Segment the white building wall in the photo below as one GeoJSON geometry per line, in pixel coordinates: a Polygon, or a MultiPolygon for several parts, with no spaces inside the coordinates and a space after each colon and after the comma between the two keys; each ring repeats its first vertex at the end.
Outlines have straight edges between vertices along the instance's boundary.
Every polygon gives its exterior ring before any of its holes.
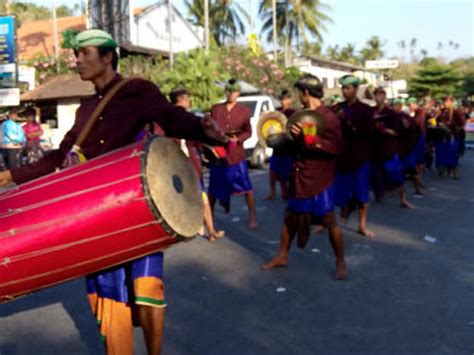
{"type": "MultiPolygon", "coordinates": [[[[134,25],[136,26],[131,32],[136,36],[132,40],[132,44],[139,46],[162,51],[169,51],[168,7],[163,5],[157,7],[150,11],[135,17],[134,25]]],[[[203,46],[202,38],[198,37],[200,35],[194,33],[191,29],[179,15],[175,13],[173,17],[172,31],[173,33],[173,52],[179,52],[186,51],[203,46]]]]}
{"type": "Polygon", "coordinates": [[[324,82],[327,82],[327,88],[333,88],[337,87],[337,80],[344,75],[351,74],[350,72],[318,67],[314,66],[299,66],[298,68],[303,72],[315,75],[324,82]]]}
{"type": "Polygon", "coordinates": [[[57,107],[57,111],[58,127],[53,129],[49,129],[44,132],[44,138],[50,141],[52,145],[53,149],[59,148],[59,145],[66,134],[72,127],[74,123],[76,111],[80,104],[80,102],[77,98],[72,100],[60,100],[57,107]]]}

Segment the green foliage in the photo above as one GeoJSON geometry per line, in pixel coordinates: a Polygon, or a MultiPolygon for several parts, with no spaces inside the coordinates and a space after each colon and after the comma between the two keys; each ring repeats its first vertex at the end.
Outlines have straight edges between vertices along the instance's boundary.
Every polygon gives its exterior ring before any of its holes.
{"type": "Polygon", "coordinates": [[[361,61],[365,63],[365,61],[372,60],[378,60],[382,58],[383,58],[384,54],[383,47],[385,44],[378,36],[373,36],[366,42],[366,46],[360,51],[361,61]]]}
{"type": "MultiPolygon", "coordinates": [[[[32,2],[21,1],[17,1],[10,4],[10,13],[14,14],[20,24],[29,21],[43,20],[52,18],[51,8],[44,6],[37,5],[32,2]]],[[[58,7],[57,6],[56,11],[57,17],[73,16],[75,10],[78,8],[76,4],[73,8],[71,8],[65,5],[62,5],[58,7]]],[[[6,13],[6,9],[5,4],[1,4],[4,6],[0,6],[0,13],[6,13]]]]}
{"type": "Polygon", "coordinates": [[[252,55],[246,47],[235,46],[220,49],[219,62],[224,73],[231,77],[246,81],[260,89],[265,93],[270,94],[275,94],[279,92],[283,89],[290,89],[295,81],[295,71],[297,71],[299,77],[299,70],[295,68],[289,68],[285,69],[282,63],[276,63],[270,60],[263,54],[259,56],[252,55]]]}
{"type": "Polygon", "coordinates": [[[447,94],[455,94],[460,81],[459,75],[455,68],[449,65],[431,61],[420,67],[415,74],[409,81],[409,90],[410,94],[416,97],[431,96],[437,98],[441,98],[447,94]]]}
{"type": "Polygon", "coordinates": [[[223,91],[215,83],[234,78],[245,81],[261,89],[263,93],[272,94],[277,94],[283,89],[291,89],[294,83],[300,75],[299,69],[292,67],[285,69],[282,64],[278,64],[271,61],[264,55],[256,56],[251,53],[248,48],[235,46],[215,49],[207,56],[204,50],[198,49],[191,51],[187,54],[177,55],[172,72],[169,67],[169,62],[163,60],[131,56],[120,60],[120,70],[125,76],[138,75],[154,82],[161,87],[163,93],[168,94],[174,87],[185,87],[191,91],[193,96],[193,107],[206,111],[223,97],[223,91]]]}
{"type": "Polygon", "coordinates": [[[185,54],[179,54],[175,59],[173,70],[169,69],[169,62],[161,59],[153,59],[141,56],[130,56],[120,61],[120,71],[124,76],[136,75],[152,81],[157,84],[165,95],[169,94],[171,90],[177,87],[184,87],[191,91],[193,99],[193,107],[203,110],[208,110],[211,106],[222,98],[224,92],[214,82],[220,78],[219,66],[216,63],[216,54],[211,52],[207,57],[203,49],[198,49],[185,54]]]}
{"type": "MultiPolygon", "coordinates": [[[[229,42],[230,39],[234,44],[236,41],[236,37],[245,33],[245,23],[250,19],[248,14],[239,3],[239,1],[229,0],[209,0],[209,26],[213,43],[219,46],[229,42]]],[[[195,25],[204,26],[204,2],[201,0],[185,0],[185,4],[190,15],[190,22],[195,25]]]]}
{"type": "Polygon", "coordinates": [[[193,106],[202,110],[207,111],[218,101],[222,98],[223,90],[215,84],[216,78],[219,77],[220,70],[214,52],[207,56],[203,49],[198,49],[186,54],[182,54],[177,57],[172,71],[170,70],[163,72],[162,87],[163,92],[168,93],[173,89],[177,87],[186,87],[192,94],[193,106]]]}

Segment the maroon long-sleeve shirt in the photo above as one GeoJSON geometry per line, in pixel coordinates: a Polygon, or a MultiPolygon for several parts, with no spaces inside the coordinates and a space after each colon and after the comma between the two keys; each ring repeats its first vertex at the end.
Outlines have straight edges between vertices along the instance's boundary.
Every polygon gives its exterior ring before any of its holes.
{"type": "Polygon", "coordinates": [[[397,114],[402,122],[402,127],[400,131],[399,138],[398,152],[401,158],[405,157],[412,152],[415,148],[420,134],[420,130],[414,117],[411,116],[403,112],[397,114]]]}
{"type": "Polygon", "coordinates": [[[295,152],[295,160],[292,174],[290,178],[290,194],[298,198],[307,198],[312,197],[322,192],[332,184],[336,175],[336,156],[342,152],[342,136],[340,122],[333,112],[328,108],[324,106],[320,106],[317,110],[324,117],[325,129],[319,137],[315,145],[310,146],[299,140],[292,145],[295,152]]]}
{"type": "Polygon", "coordinates": [[[227,108],[226,103],[220,103],[222,104],[217,104],[212,107],[211,112],[212,118],[216,121],[218,126],[225,134],[234,133],[238,140],[235,148],[228,150],[227,161],[229,165],[235,165],[246,159],[243,145],[244,141],[251,137],[252,131],[250,120],[251,116],[251,111],[246,107],[238,103],[229,111],[227,108]]]}
{"type": "Polygon", "coordinates": [[[367,161],[371,159],[372,150],[375,128],[373,117],[373,109],[369,106],[358,100],[353,103],[344,102],[337,104],[332,108],[341,122],[341,126],[344,142],[344,148],[338,162],[338,170],[342,172],[350,172],[355,170],[367,161]]]}
{"type": "MultiPolygon", "coordinates": [[[[81,148],[88,160],[118,148],[134,143],[135,138],[147,123],[155,122],[165,131],[166,135],[179,138],[201,140],[205,138],[200,120],[192,114],[187,112],[182,108],[171,105],[156,85],[149,81],[141,79],[134,79],[121,88],[105,108],[81,148]]],[[[75,142],[77,137],[94,110],[110,89],[122,78],[117,74],[116,77],[101,90],[97,91],[95,95],[83,101],[77,111],[75,123],[71,129],[65,136],[58,149],[35,163],[11,170],[13,181],[18,184],[22,183],[52,172],[61,167],[63,161],[75,142]]]]}
{"type": "Polygon", "coordinates": [[[392,158],[396,154],[398,153],[398,144],[400,131],[402,128],[402,123],[400,117],[386,105],[380,109],[376,107],[374,109],[374,120],[377,128],[375,135],[373,149],[373,157],[376,161],[383,162],[392,158]],[[395,135],[393,135],[385,131],[386,128],[392,130],[395,135]]]}

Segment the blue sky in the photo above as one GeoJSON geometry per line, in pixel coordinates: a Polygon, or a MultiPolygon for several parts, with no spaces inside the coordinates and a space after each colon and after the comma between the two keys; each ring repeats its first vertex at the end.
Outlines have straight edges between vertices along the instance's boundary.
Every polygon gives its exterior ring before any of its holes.
{"type": "MultiPolygon", "coordinates": [[[[355,44],[357,49],[361,48],[370,36],[377,35],[386,41],[385,51],[388,57],[405,55],[408,59],[410,54],[408,50],[404,51],[396,44],[402,40],[409,42],[413,38],[417,39],[417,53],[422,49],[426,49],[430,55],[439,56],[449,59],[459,57],[474,56],[474,0],[327,0],[323,2],[331,6],[329,13],[335,24],[327,24],[328,30],[324,35],[324,49],[329,45],[344,45],[349,42],[355,44]],[[443,50],[438,50],[438,41],[446,44],[451,40],[459,44],[460,48],[456,50],[444,46],[443,50]]],[[[247,11],[251,6],[257,32],[261,24],[257,17],[257,11],[260,0],[235,0],[247,11]]],[[[155,0],[131,0],[136,8],[158,2],[155,0]]],[[[175,5],[186,15],[184,0],[172,0],[175,5]]],[[[56,4],[63,4],[72,5],[80,0],[56,0],[56,4]]],[[[35,0],[31,2],[47,6],[51,5],[51,0],[35,0]]]]}

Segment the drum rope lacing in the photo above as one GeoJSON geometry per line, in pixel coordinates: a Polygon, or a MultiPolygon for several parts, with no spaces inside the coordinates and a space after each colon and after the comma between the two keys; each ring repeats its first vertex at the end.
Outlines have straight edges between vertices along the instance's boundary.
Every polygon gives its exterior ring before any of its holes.
{"type": "MultiPolygon", "coordinates": [[[[68,194],[48,200],[46,200],[22,207],[14,209],[10,209],[6,212],[0,214],[0,219],[3,218],[9,217],[15,214],[22,213],[43,207],[75,197],[92,192],[118,184],[138,178],[140,178],[144,175],[140,174],[136,174],[129,177],[111,182],[93,187],[91,188],[68,194]]],[[[1,237],[2,232],[0,232],[1,237]]]]}
{"type": "MultiPolygon", "coordinates": [[[[4,232],[0,232],[0,240],[17,234],[34,231],[40,229],[48,227],[52,225],[56,225],[64,221],[69,220],[70,216],[68,215],[56,219],[23,227],[18,229],[11,229],[4,232]]],[[[103,206],[90,209],[86,211],[75,214],[75,218],[82,218],[90,215],[94,215],[99,212],[103,212],[115,208],[119,204],[124,202],[118,201],[116,204],[112,205],[103,206]]],[[[136,198],[126,201],[126,203],[133,203],[145,200],[147,200],[147,196],[144,197],[136,198]]],[[[159,224],[163,221],[158,220],[159,224]]]]}
{"type": "MultiPolygon", "coordinates": [[[[140,248],[147,247],[154,244],[158,244],[167,237],[163,237],[152,241],[149,241],[145,243],[129,249],[104,255],[94,259],[85,261],[57,269],[32,276],[22,278],[17,280],[5,282],[0,284],[0,288],[23,282],[25,282],[44,277],[59,272],[63,272],[67,270],[76,268],[81,267],[86,264],[94,263],[98,261],[133,251],[140,248]]],[[[147,251],[147,252],[133,257],[124,261],[117,262],[115,265],[122,264],[125,262],[153,253],[153,251],[147,251]]],[[[61,283],[68,280],[62,280],[59,282],[54,282],[50,284],[54,284],[61,283]]],[[[75,276],[69,279],[75,279],[78,276],[75,276]]],[[[50,285],[44,285],[44,287],[48,287],[50,285]]],[[[109,268],[114,265],[112,265],[106,267],[109,268]]],[[[33,290],[37,288],[33,288],[33,290]]],[[[31,290],[27,290],[27,292],[31,290]]]]}
{"type": "Polygon", "coordinates": [[[32,257],[34,257],[65,249],[86,243],[109,237],[121,233],[129,232],[138,229],[144,228],[158,224],[157,220],[129,227],[119,230],[99,235],[86,238],[73,242],[58,246],[51,247],[43,249],[32,251],[27,253],[21,254],[11,257],[5,257],[0,263],[1,266],[7,266],[14,262],[23,260],[32,257]]]}
{"type": "MultiPolygon", "coordinates": [[[[106,163],[102,164],[86,169],[80,171],[66,176],[43,183],[39,185],[24,189],[21,190],[17,187],[13,189],[5,191],[5,194],[0,194],[0,201],[6,198],[20,196],[23,194],[29,193],[36,190],[64,181],[98,170],[108,166],[113,165],[140,155],[145,154],[142,152],[138,153],[135,149],[131,154],[125,156],[106,163]],[[16,191],[20,191],[16,194],[10,192],[16,191]]],[[[83,165],[77,165],[68,169],[77,169],[77,167],[83,165]]],[[[35,180],[31,181],[34,182],[35,180]]]]}

